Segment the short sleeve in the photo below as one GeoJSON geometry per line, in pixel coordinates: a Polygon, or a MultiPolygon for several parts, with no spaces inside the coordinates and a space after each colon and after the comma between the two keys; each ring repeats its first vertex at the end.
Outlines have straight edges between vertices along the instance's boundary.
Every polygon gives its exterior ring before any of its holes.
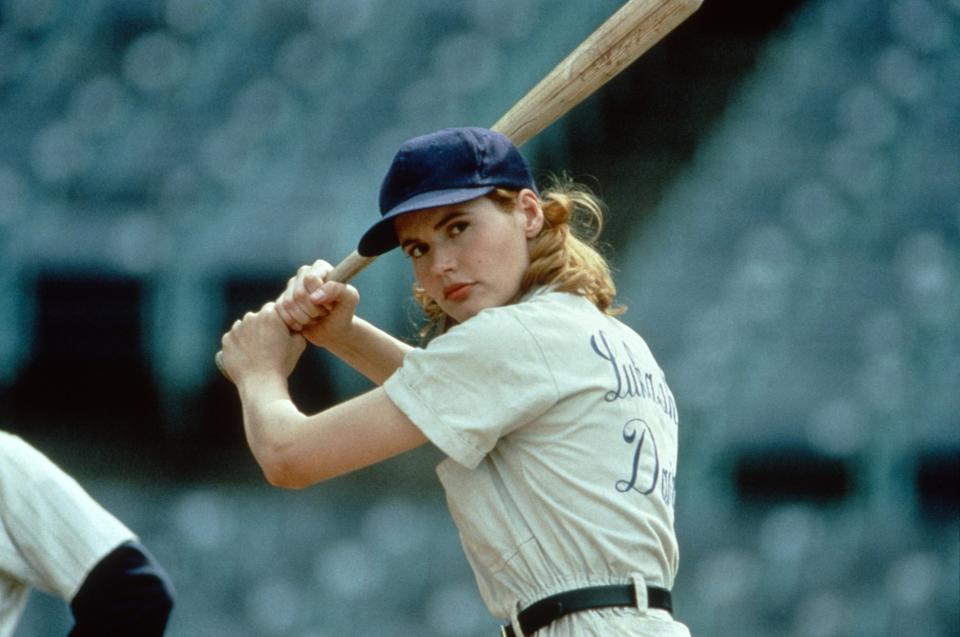
{"type": "Polygon", "coordinates": [[[426,348],[411,351],[406,355],[403,365],[383,384],[387,395],[423,432],[430,440],[452,459],[469,468],[475,467],[503,436],[536,419],[557,402],[559,394],[556,382],[537,339],[517,316],[517,305],[487,309],[434,340],[426,348]]]}

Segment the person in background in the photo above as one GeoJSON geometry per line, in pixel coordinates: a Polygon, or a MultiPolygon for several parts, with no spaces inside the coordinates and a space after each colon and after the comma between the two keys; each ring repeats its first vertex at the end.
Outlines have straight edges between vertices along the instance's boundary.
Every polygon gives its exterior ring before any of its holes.
{"type": "Polygon", "coordinates": [[[397,152],[380,189],[380,218],[361,239],[358,253],[374,257],[399,246],[411,261],[415,282],[414,294],[426,314],[425,333],[434,336],[425,347],[411,347],[356,316],[359,295],[354,287],[324,280],[331,268],[324,260],[301,268],[278,299],[237,321],[222,340],[222,365],[239,390],[247,442],[270,483],[298,489],[375,463],[430,441],[448,457],[436,468],[481,594],[491,613],[505,621],[501,634],[546,637],[689,636],[686,626],[672,617],[671,592],[679,562],[674,516],[679,416],[664,375],[642,337],[616,317],[615,289],[607,262],[591,243],[602,222],[602,203],[583,188],[561,181],[540,193],[522,156],[508,138],[489,129],[449,128],[406,141],[397,152]],[[359,396],[312,415],[303,414],[290,399],[286,381],[305,348],[305,339],[334,353],[379,386],[359,396]]]}
{"type": "Polygon", "coordinates": [[[0,637],[12,636],[33,588],[61,598],[68,604],[74,620],[69,637],[150,637],[163,635],[174,603],[174,589],[167,574],[132,531],[94,500],[78,483],[41,452],[16,435],[0,430],[0,637]]]}

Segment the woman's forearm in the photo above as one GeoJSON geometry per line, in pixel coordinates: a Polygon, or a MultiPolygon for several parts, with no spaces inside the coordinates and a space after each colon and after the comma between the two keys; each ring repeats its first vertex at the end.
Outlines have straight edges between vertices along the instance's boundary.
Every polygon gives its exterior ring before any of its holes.
{"type": "Polygon", "coordinates": [[[301,428],[306,418],[297,408],[290,397],[286,378],[279,375],[248,380],[238,387],[242,406],[244,430],[248,445],[269,483],[278,486],[289,486],[292,481],[291,470],[285,459],[289,448],[296,443],[301,428]]]}
{"type": "Polygon", "coordinates": [[[287,488],[301,488],[375,463],[425,443],[426,437],[389,399],[382,388],[376,388],[350,400],[309,416],[302,414],[290,399],[285,378],[276,376],[243,383],[240,387],[245,431],[248,443],[268,482],[275,486],[287,488]]]}
{"type": "Polygon", "coordinates": [[[400,367],[407,352],[414,348],[359,317],[354,317],[350,338],[326,345],[328,350],[377,385],[381,385],[400,367]]]}

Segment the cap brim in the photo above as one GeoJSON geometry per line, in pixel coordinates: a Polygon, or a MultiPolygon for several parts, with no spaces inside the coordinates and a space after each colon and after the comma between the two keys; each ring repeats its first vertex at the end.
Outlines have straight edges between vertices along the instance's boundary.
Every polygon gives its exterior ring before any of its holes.
{"type": "Polygon", "coordinates": [[[442,190],[422,193],[404,201],[385,213],[382,218],[369,229],[360,239],[357,251],[361,256],[370,257],[378,256],[398,246],[399,242],[394,227],[394,220],[404,214],[425,209],[451,205],[468,201],[492,192],[497,186],[476,187],[442,190]]]}

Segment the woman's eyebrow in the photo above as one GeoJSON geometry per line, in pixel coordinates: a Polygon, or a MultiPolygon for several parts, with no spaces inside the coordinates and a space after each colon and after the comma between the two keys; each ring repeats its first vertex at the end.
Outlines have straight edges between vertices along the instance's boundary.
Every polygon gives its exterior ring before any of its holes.
{"type": "Polygon", "coordinates": [[[434,224],[433,229],[438,230],[448,223],[451,219],[467,214],[459,209],[455,209],[448,212],[444,215],[434,224]]]}
{"type": "MultiPolygon", "coordinates": [[[[454,209],[443,215],[433,226],[434,231],[438,230],[451,221],[451,220],[460,216],[466,216],[465,212],[459,209],[454,209]]],[[[401,248],[413,243],[417,243],[420,240],[412,237],[401,240],[400,245],[401,248]]]]}

